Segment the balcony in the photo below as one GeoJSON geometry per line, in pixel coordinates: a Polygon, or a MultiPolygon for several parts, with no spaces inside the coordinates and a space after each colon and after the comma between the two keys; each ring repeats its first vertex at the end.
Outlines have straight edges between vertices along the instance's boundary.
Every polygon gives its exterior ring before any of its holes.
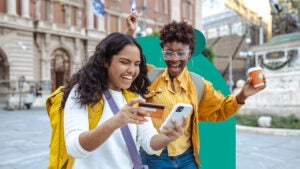
{"type": "Polygon", "coordinates": [[[81,38],[85,38],[86,36],[85,28],[73,26],[71,25],[62,24],[58,23],[53,23],[53,22],[38,20],[40,21],[36,21],[35,24],[36,31],[41,32],[54,34],[64,36],[76,37],[81,38]]]}
{"type": "Polygon", "coordinates": [[[0,26],[5,27],[13,28],[18,29],[22,28],[22,30],[26,30],[31,31],[33,30],[32,18],[24,18],[17,15],[10,15],[2,13],[0,13],[0,26]]]}

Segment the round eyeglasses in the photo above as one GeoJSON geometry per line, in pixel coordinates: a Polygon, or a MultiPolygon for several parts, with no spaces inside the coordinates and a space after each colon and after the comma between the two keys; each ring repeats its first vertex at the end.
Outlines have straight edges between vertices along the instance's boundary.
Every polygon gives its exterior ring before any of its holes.
{"type": "Polygon", "coordinates": [[[171,60],[173,58],[173,54],[175,54],[179,61],[180,60],[185,60],[190,50],[189,49],[174,51],[169,50],[165,49],[167,50],[162,50],[162,53],[165,60],[171,60]]]}

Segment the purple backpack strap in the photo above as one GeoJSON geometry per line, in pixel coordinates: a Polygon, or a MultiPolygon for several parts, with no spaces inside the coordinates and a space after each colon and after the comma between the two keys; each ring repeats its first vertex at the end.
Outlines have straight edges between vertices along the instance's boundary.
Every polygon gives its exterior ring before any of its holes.
{"type": "MultiPolygon", "coordinates": [[[[143,166],[142,162],[139,155],[135,144],[129,129],[127,125],[124,125],[121,129],[122,134],[128,149],[134,166],[134,169],[148,169],[148,166],[143,166]]],[[[105,90],[104,93],[105,96],[113,113],[116,114],[119,110],[119,109],[111,95],[109,91],[107,90],[105,90]]]]}

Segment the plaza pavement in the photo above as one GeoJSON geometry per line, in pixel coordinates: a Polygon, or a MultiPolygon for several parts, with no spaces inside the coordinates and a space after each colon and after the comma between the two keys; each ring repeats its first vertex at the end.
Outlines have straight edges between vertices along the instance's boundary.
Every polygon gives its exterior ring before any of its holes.
{"type": "MultiPolygon", "coordinates": [[[[8,111],[3,109],[4,105],[0,105],[0,169],[47,169],[48,158],[49,142],[51,131],[49,120],[44,107],[35,107],[29,110],[20,110],[8,111]]],[[[300,139],[299,130],[295,130],[291,131],[287,130],[282,130],[274,132],[276,130],[251,128],[242,126],[237,126],[236,145],[236,169],[298,169],[300,164],[300,139]]]]}

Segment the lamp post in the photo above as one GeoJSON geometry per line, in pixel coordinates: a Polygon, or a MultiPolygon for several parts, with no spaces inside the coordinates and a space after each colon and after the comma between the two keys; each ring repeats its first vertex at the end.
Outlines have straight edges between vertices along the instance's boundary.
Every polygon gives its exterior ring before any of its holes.
{"type": "Polygon", "coordinates": [[[142,37],[146,36],[145,27],[144,23],[141,17],[142,17],[145,10],[146,10],[146,6],[142,6],[144,5],[140,6],[137,6],[137,8],[140,12],[139,14],[138,12],[138,17],[139,15],[138,20],[136,34],[137,37],[142,37]]]}
{"type": "Polygon", "coordinates": [[[246,73],[250,67],[250,57],[252,53],[250,53],[251,51],[250,52],[250,47],[251,39],[250,38],[246,38],[247,47],[246,58],[246,73]]]}
{"type": "Polygon", "coordinates": [[[23,103],[22,96],[23,92],[22,94],[23,91],[22,91],[24,84],[25,80],[25,76],[23,75],[21,76],[20,76],[18,81],[19,93],[20,91],[19,96],[20,96],[19,99],[19,110],[23,109],[22,108],[22,104],[23,106],[22,101],[23,103]]]}
{"type": "Polygon", "coordinates": [[[230,55],[229,60],[229,88],[231,94],[232,92],[233,85],[233,81],[232,66],[232,55],[230,55]]]}
{"type": "Polygon", "coordinates": [[[246,75],[247,77],[247,72],[250,67],[250,58],[253,54],[251,50],[250,52],[250,46],[251,40],[250,38],[246,38],[245,43],[246,41],[247,46],[247,50],[245,51],[240,51],[239,54],[241,57],[245,57],[246,59],[246,67],[245,72],[246,70],[246,75]]]}

